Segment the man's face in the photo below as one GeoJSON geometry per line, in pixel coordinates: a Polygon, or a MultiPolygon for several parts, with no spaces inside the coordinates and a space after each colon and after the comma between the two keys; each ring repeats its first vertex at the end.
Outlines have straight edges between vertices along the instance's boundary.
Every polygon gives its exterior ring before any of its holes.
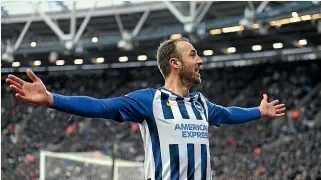
{"type": "Polygon", "coordinates": [[[181,66],[180,73],[179,73],[182,80],[187,80],[187,81],[192,83],[193,84],[200,84],[201,82],[200,67],[203,63],[202,59],[198,56],[197,52],[191,43],[184,41],[179,41],[181,42],[177,42],[176,46],[178,51],[181,55],[180,59],[181,61],[181,66]]]}

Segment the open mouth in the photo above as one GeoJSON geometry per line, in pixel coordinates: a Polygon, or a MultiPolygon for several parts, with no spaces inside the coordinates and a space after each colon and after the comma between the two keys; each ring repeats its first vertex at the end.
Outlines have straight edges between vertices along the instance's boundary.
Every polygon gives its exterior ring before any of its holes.
{"type": "Polygon", "coordinates": [[[196,69],[195,72],[196,72],[199,77],[200,75],[200,69],[196,69]]]}

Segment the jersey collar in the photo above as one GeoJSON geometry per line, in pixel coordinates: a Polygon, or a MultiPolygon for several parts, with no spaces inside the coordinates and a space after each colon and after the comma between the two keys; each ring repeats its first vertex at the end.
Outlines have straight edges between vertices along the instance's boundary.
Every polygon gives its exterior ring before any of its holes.
{"type": "Polygon", "coordinates": [[[163,93],[164,93],[168,94],[171,98],[172,99],[180,100],[183,101],[188,102],[197,100],[199,97],[199,93],[197,92],[190,93],[188,97],[184,97],[177,94],[169,90],[164,87],[160,87],[159,90],[163,93]]]}

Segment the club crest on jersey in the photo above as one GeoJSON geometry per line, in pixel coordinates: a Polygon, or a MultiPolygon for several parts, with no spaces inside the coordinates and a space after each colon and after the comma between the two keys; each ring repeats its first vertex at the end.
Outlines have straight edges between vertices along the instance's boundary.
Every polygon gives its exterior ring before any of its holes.
{"type": "Polygon", "coordinates": [[[199,112],[203,113],[204,112],[203,108],[199,102],[198,101],[194,101],[194,105],[199,112]]]}

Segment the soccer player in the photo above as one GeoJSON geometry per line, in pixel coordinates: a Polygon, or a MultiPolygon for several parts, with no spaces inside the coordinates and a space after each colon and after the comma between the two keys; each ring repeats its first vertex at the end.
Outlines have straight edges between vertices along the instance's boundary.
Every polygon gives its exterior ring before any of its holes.
{"type": "Polygon", "coordinates": [[[16,93],[15,96],[22,101],[45,106],[61,111],[76,115],[87,117],[110,119],[120,122],[129,121],[139,123],[144,145],[145,153],[145,160],[144,164],[145,172],[145,180],[211,180],[211,174],[210,157],[208,135],[208,125],[220,126],[220,124],[236,124],[243,123],[265,117],[271,118],[284,116],[285,105],[276,100],[269,103],[268,97],[265,93],[259,107],[248,108],[230,107],[226,108],[209,102],[201,93],[197,92],[190,93],[189,91],[192,86],[201,82],[200,68],[202,64],[202,60],[198,55],[192,44],[185,38],[181,38],[174,40],[168,40],[160,44],[157,53],[157,61],[159,69],[164,77],[166,83],[163,87],[156,89],[150,88],[138,90],[130,93],[122,97],[118,97],[106,99],[97,99],[85,96],[66,96],[53,93],[47,91],[45,86],[39,78],[29,69],[26,70],[28,76],[34,82],[30,83],[10,74],[5,81],[10,84],[10,88],[16,93]]]}

